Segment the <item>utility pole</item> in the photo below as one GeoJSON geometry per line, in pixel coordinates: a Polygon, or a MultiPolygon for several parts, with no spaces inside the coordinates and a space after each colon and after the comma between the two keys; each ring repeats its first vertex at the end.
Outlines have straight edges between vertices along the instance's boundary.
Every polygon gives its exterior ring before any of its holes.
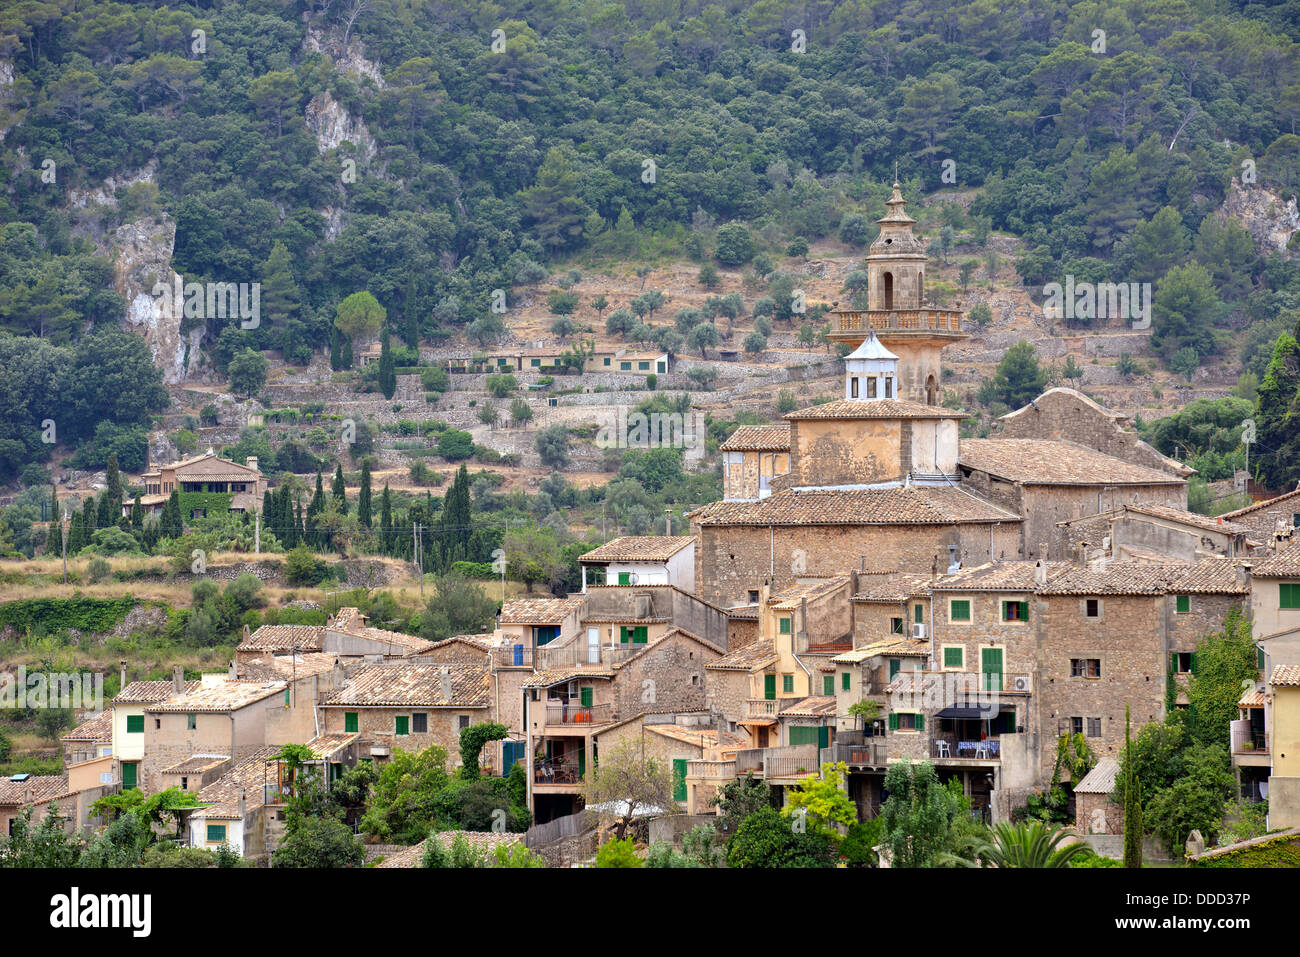
{"type": "Polygon", "coordinates": [[[424,573],[423,532],[423,527],[417,523],[417,537],[419,545],[419,561],[420,593],[421,599],[423,602],[424,592],[424,573]]]}
{"type": "Polygon", "coordinates": [[[671,536],[671,508],[666,506],[665,508],[666,528],[665,532],[666,536],[671,536]]]}

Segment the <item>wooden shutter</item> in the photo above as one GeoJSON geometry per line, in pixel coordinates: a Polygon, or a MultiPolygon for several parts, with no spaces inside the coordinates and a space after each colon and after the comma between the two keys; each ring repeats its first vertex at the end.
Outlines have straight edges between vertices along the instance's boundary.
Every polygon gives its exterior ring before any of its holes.
{"type": "Polygon", "coordinates": [[[589,686],[580,688],[580,701],[582,706],[587,707],[592,707],[593,703],[593,688],[589,686]]]}
{"type": "Polygon", "coordinates": [[[1019,612],[1020,618],[1019,620],[1028,622],[1028,601],[1022,601],[1017,604],[1019,604],[1019,612]]]}
{"type": "Polygon", "coordinates": [[[122,762],[122,786],[124,790],[132,789],[137,787],[138,775],[138,762],[122,762]]]}
{"type": "Polygon", "coordinates": [[[891,658],[889,661],[889,669],[888,673],[890,682],[894,679],[900,670],[900,661],[896,658],[891,658]]]}
{"type": "Polygon", "coordinates": [[[768,674],[764,676],[764,696],[765,700],[774,700],[776,697],[776,678],[775,674],[768,674]]]}
{"type": "Polygon", "coordinates": [[[1197,672],[1197,652],[1192,652],[1189,657],[1190,658],[1189,671],[1193,674],[1197,672]]]}
{"type": "MultiPolygon", "coordinates": [[[[846,671],[842,673],[842,678],[841,685],[843,690],[847,691],[851,689],[851,676],[850,672],[846,671]]],[[[1261,663],[1261,668],[1263,667],[1261,663]]]]}
{"type": "Polygon", "coordinates": [[[620,626],[620,643],[628,643],[629,639],[629,630],[627,626],[620,626]]]}
{"type": "Polygon", "coordinates": [[[1173,674],[1178,672],[1178,657],[1177,653],[1171,653],[1170,658],[1169,673],[1173,674]]]}
{"type": "Polygon", "coordinates": [[[619,586],[630,585],[630,572],[619,572],[617,577],[619,586]]]}
{"type": "Polygon", "coordinates": [[[823,675],[823,695],[832,695],[835,693],[834,684],[834,675],[823,675]]]}
{"type": "Polygon", "coordinates": [[[888,716],[888,730],[897,730],[899,725],[897,713],[890,713],[888,716]]]}
{"type": "Polygon", "coordinates": [[[960,668],[963,664],[964,653],[962,648],[958,647],[948,647],[943,650],[944,658],[944,666],[950,668],[960,668]]]}
{"type": "Polygon", "coordinates": [[[1186,595],[1178,595],[1176,598],[1176,613],[1188,613],[1190,610],[1190,596],[1186,595]]]}
{"type": "Polygon", "coordinates": [[[144,715],[127,715],[127,733],[143,733],[144,729],[144,715]]]}
{"type": "Polygon", "coordinates": [[[404,715],[395,716],[395,734],[400,736],[409,734],[409,717],[404,715]]]}
{"type": "Polygon", "coordinates": [[[348,712],[344,714],[345,720],[345,733],[356,733],[359,729],[358,713],[354,712],[348,712]]]}
{"type": "Polygon", "coordinates": [[[924,714],[918,712],[915,716],[915,721],[914,725],[917,730],[924,730],[924,714]]]}

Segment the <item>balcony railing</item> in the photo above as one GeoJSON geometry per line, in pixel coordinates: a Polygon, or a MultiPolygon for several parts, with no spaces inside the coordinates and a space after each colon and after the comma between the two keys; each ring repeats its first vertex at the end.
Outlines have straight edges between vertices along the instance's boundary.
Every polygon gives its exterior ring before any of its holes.
{"type": "Polygon", "coordinates": [[[887,753],[883,740],[872,739],[863,743],[853,744],[837,743],[828,748],[821,749],[819,763],[828,763],[843,762],[851,766],[865,766],[880,767],[885,765],[887,753]]]}
{"type": "Polygon", "coordinates": [[[911,331],[931,330],[959,332],[961,312],[957,310],[930,308],[912,310],[869,310],[840,312],[836,314],[835,332],[856,332],[869,329],[876,330],[911,331]]]}
{"type": "Polygon", "coordinates": [[[613,718],[613,703],[604,703],[587,706],[550,700],[546,704],[546,725],[551,726],[559,725],[570,726],[595,725],[609,723],[613,718]]]}
{"type": "Polygon", "coordinates": [[[936,735],[933,740],[933,757],[945,760],[951,759],[970,760],[1000,760],[1000,738],[996,736],[978,740],[960,739],[954,734],[936,735]]]}
{"type": "Polygon", "coordinates": [[[1243,733],[1234,731],[1231,738],[1233,754],[1269,754],[1268,737],[1265,732],[1250,731],[1243,733]]]}
{"type": "Polygon", "coordinates": [[[762,718],[767,717],[776,718],[779,713],[780,703],[778,699],[747,699],[747,718],[762,718]]]}
{"type": "Polygon", "coordinates": [[[735,766],[737,775],[751,773],[768,778],[793,776],[805,773],[817,773],[819,769],[819,750],[815,744],[741,750],[736,753],[735,766]]]}
{"type": "Polygon", "coordinates": [[[494,667],[532,667],[534,663],[534,653],[531,644],[518,643],[492,649],[492,659],[494,667]]]}
{"type": "Polygon", "coordinates": [[[549,670],[587,665],[600,665],[611,666],[622,662],[646,648],[646,643],[631,643],[626,644],[590,646],[583,637],[578,638],[561,646],[548,645],[537,649],[534,657],[537,670],[549,670]]]}
{"type": "Polygon", "coordinates": [[[734,778],[736,774],[736,763],[734,759],[721,760],[703,759],[688,759],[687,764],[686,778],[705,779],[705,780],[734,778]]]}
{"type": "Polygon", "coordinates": [[[534,766],[534,783],[540,785],[576,785],[582,782],[583,776],[576,764],[542,762],[534,766]]]}

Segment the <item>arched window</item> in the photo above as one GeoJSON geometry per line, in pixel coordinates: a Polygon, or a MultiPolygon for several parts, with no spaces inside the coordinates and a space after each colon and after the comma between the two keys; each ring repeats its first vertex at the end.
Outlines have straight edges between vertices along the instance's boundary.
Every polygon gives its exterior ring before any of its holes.
{"type": "Polygon", "coordinates": [[[918,306],[925,304],[924,274],[923,270],[918,273],[918,306]]]}
{"type": "Polygon", "coordinates": [[[928,377],[926,384],[926,399],[928,405],[936,405],[938,400],[937,380],[932,372],[928,377]]]}
{"type": "Polygon", "coordinates": [[[883,275],[884,308],[888,310],[893,308],[894,287],[894,280],[891,272],[885,272],[883,275]]]}

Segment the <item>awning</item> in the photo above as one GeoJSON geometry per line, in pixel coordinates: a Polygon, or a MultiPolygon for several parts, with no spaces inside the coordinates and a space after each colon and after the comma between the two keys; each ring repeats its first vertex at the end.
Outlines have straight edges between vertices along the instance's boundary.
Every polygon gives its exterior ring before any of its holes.
{"type": "Polygon", "coordinates": [[[769,726],[777,725],[777,720],[773,718],[746,718],[735,722],[739,725],[760,727],[769,726]]]}
{"type": "Polygon", "coordinates": [[[951,719],[986,719],[992,717],[993,713],[977,707],[962,707],[952,706],[938,712],[935,717],[951,719]]]}

